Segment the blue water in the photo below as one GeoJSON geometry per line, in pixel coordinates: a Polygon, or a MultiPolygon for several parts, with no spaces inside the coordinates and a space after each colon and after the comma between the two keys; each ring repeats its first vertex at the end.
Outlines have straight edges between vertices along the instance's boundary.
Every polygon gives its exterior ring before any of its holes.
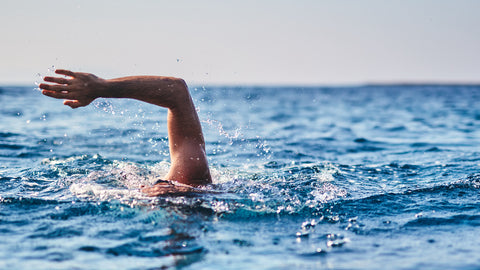
{"type": "Polygon", "coordinates": [[[480,168],[480,86],[365,86],[338,88],[266,87],[190,87],[203,125],[214,184],[206,189],[213,192],[189,196],[150,198],[144,196],[137,188],[143,184],[150,184],[167,172],[169,164],[165,109],[131,100],[98,100],[90,107],[72,110],[28,87],[1,87],[0,95],[0,269],[352,269],[480,269],[480,168]]]}

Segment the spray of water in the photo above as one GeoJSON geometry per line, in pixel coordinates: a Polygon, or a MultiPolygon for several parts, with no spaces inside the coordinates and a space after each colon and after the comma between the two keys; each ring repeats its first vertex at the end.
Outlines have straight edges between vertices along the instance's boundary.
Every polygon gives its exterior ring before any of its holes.
{"type": "Polygon", "coordinates": [[[49,76],[54,75],[55,69],[56,69],[54,65],[53,65],[48,68],[45,74],[38,73],[36,74],[36,78],[35,82],[34,82],[37,87],[36,87],[32,90],[37,91],[41,91],[39,87],[38,87],[43,80],[43,79],[45,76],[49,76]]]}

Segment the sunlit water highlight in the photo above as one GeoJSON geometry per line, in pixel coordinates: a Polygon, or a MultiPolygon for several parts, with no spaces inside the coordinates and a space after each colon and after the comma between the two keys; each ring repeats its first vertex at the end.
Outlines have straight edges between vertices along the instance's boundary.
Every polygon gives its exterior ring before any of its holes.
{"type": "Polygon", "coordinates": [[[185,196],[150,198],[139,192],[139,186],[152,184],[166,173],[169,167],[165,109],[129,100],[99,100],[91,107],[73,110],[26,87],[0,87],[0,269],[149,269],[170,268],[201,269],[383,269],[387,266],[392,269],[477,269],[480,265],[480,249],[476,235],[480,234],[479,169],[480,108],[476,104],[480,96],[480,88],[472,86],[369,86],[349,88],[251,87],[230,87],[190,88],[203,124],[214,182],[202,193],[185,196]]]}

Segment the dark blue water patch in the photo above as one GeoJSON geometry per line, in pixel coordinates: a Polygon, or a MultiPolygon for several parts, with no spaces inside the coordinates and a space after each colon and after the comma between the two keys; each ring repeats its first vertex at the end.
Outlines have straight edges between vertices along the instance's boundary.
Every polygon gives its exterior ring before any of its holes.
{"type": "MultiPolygon", "coordinates": [[[[10,191],[19,187],[21,179],[20,177],[2,177],[4,176],[0,177],[0,191],[5,192],[10,191]]],[[[4,198],[0,199],[1,200],[4,198]]]]}
{"type": "Polygon", "coordinates": [[[387,166],[394,168],[398,168],[404,170],[408,170],[412,169],[417,170],[421,168],[421,166],[420,165],[410,164],[399,164],[395,162],[391,163],[387,166]]]}
{"type": "Polygon", "coordinates": [[[112,160],[106,159],[99,155],[81,155],[68,158],[56,157],[45,159],[41,163],[45,166],[33,171],[25,176],[32,177],[44,177],[49,178],[61,176],[86,175],[90,172],[95,171],[100,171],[107,166],[112,164],[114,162],[112,160]]]}
{"type": "Polygon", "coordinates": [[[7,197],[3,198],[0,198],[0,211],[6,215],[0,217],[0,230],[7,231],[16,231],[22,228],[21,230],[31,230],[34,220],[40,219],[40,220],[44,219],[46,213],[55,208],[58,202],[54,200],[46,200],[30,198],[14,197],[7,197]]]}
{"type": "Polygon", "coordinates": [[[117,246],[104,249],[97,249],[96,251],[104,252],[109,255],[118,256],[154,257],[157,257],[173,255],[186,255],[200,253],[205,251],[203,247],[195,244],[194,238],[181,235],[174,235],[171,239],[154,242],[154,247],[152,247],[152,243],[146,243],[142,241],[134,241],[123,244],[117,246]]]}
{"type": "MultiPolygon", "coordinates": [[[[295,149],[287,149],[279,151],[276,151],[271,154],[273,159],[287,160],[291,160],[298,161],[306,159],[315,159],[316,157],[312,155],[309,155],[308,152],[305,153],[294,148],[295,149]]],[[[321,147],[319,146],[318,146],[316,147],[321,147]]]]}
{"type": "MultiPolygon", "coordinates": [[[[329,137],[325,138],[321,138],[309,139],[302,140],[301,142],[296,141],[292,141],[285,144],[283,145],[288,146],[290,146],[295,147],[300,150],[310,150],[310,152],[312,152],[324,149],[328,149],[331,142],[335,140],[329,137]]],[[[269,143],[273,143],[270,140],[269,143]]],[[[287,140],[287,138],[284,139],[287,140]]]]}
{"type": "Polygon", "coordinates": [[[283,168],[288,165],[287,164],[283,162],[277,161],[270,161],[264,165],[265,168],[274,169],[278,169],[283,168]]]}
{"type": "MultiPolygon", "coordinates": [[[[296,177],[303,175],[313,176],[317,173],[319,173],[323,171],[331,165],[327,164],[316,164],[314,163],[312,164],[308,162],[299,162],[301,163],[297,163],[294,165],[290,165],[286,171],[285,172],[285,173],[292,174],[296,177]]],[[[335,173],[331,175],[334,176],[338,176],[335,173]]]]}
{"type": "Polygon", "coordinates": [[[7,86],[9,87],[4,87],[0,88],[0,97],[4,96],[9,97],[13,97],[24,96],[28,93],[35,92],[33,91],[34,87],[23,87],[11,86],[7,86]]]}
{"type": "Polygon", "coordinates": [[[447,148],[452,146],[448,144],[445,144],[437,145],[424,142],[417,142],[412,144],[409,146],[415,149],[412,151],[423,152],[437,152],[450,151],[450,152],[452,151],[447,148]]]}
{"type": "Polygon", "coordinates": [[[354,140],[354,142],[359,143],[365,143],[370,142],[366,139],[364,138],[358,138],[354,140]]]}
{"type": "Polygon", "coordinates": [[[371,145],[363,145],[363,146],[352,148],[347,150],[346,152],[351,153],[368,152],[375,152],[385,150],[385,148],[373,146],[371,145]]]}
{"type": "Polygon", "coordinates": [[[45,146],[44,143],[37,143],[33,144],[31,143],[23,144],[24,138],[18,139],[16,143],[8,142],[0,144],[0,157],[10,158],[15,159],[17,158],[22,159],[39,158],[43,157],[46,153],[50,152],[51,148],[49,146],[45,146]]]}
{"type": "MultiPolygon", "coordinates": [[[[348,200],[339,200],[335,202],[326,204],[319,214],[323,217],[335,217],[337,222],[341,224],[346,224],[351,223],[350,219],[355,218],[355,226],[347,226],[349,230],[353,231],[360,234],[367,234],[385,231],[395,230],[401,228],[411,227],[451,225],[463,225],[476,226],[480,225],[479,220],[480,199],[478,191],[479,187],[477,180],[466,179],[467,181],[413,190],[409,190],[402,193],[395,193],[375,195],[360,199],[348,200]],[[449,213],[458,213],[453,215],[449,213]]],[[[332,222],[330,218],[327,222],[332,222]]]]}
{"type": "Polygon", "coordinates": [[[35,152],[22,152],[15,155],[16,158],[25,159],[39,158],[45,155],[43,153],[35,152]]]}
{"type": "Polygon", "coordinates": [[[0,144],[0,151],[4,149],[11,150],[18,150],[26,148],[24,147],[26,146],[15,144],[0,144]]]}
{"type": "Polygon", "coordinates": [[[117,256],[125,256],[148,257],[153,257],[164,256],[167,254],[162,252],[163,251],[159,248],[155,248],[153,249],[148,246],[145,246],[140,243],[135,241],[135,242],[128,243],[118,246],[106,249],[105,252],[110,255],[117,256]]]}
{"type": "Polygon", "coordinates": [[[73,205],[68,204],[60,207],[57,207],[58,211],[49,214],[50,219],[55,220],[66,220],[74,218],[88,215],[89,216],[93,216],[103,214],[111,211],[111,205],[107,203],[102,203],[98,205],[90,203],[77,203],[73,205]]]}
{"type": "Polygon", "coordinates": [[[1,109],[0,111],[0,115],[7,117],[22,117],[24,115],[23,110],[17,109],[1,109]]]}
{"type": "Polygon", "coordinates": [[[426,152],[440,152],[444,151],[444,150],[438,147],[431,147],[424,150],[426,152]]]}
{"type": "Polygon", "coordinates": [[[446,226],[463,225],[476,226],[480,226],[480,215],[453,215],[448,217],[420,217],[415,220],[410,221],[405,224],[404,227],[411,227],[432,226],[446,226]]]}
{"type": "Polygon", "coordinates": [[[480,161],[480,152],[471,152],[473,153],[464,154],[459,157],[456,157],[451,161],[463,163],[464,162],[475,162],[480,161]]]}
{"type": "Polygon", "coordinates": [[[4,234],[8,234],[12,232],[13,227],[17,228],[18,227],[27,226],[31,225],[31,220],[27,219],[12,219],[3,217],[1,218],[0,219],[0,232],[4,234]]]}
{"type": "Polygon", "coordinates": [[[54,200],[42,199],[36,198],[14,197],[0,197],[0,204],[3,206],[7,205],[11,205],[16,207],[23,208],[23,207],[28,208],[34,206],[54,205],[58,203],[58,201],[54,200]]]}
{"type": "Polygon", "coordinates": [[[82,229],[80,228],[74,229],[76,228],[69,227],[65,227],[49,226],[47,227],[42,227],[38,229],[37,230],[34,234],[28,236],[28,238],[34,239],[39,238],[48,239],[65,238],[67,239],[72,237],[81,236],[84,234],[82,229]]]}
{"type": "Polygon", "coordinates": [[[396,127],[391,127],[386,129],[387,131],[392,132],[399,132],[403,131],[407,129],[405,126],[394,126],[396,127]]]}
{"type": "Polygon", "coordinates": [[[126,132],[123,135],[129,135],[133,134],[135,130],[131,129],[125,130],[123,131],[119,129],[113,128],[97,128],[91,130],[91,133],[95,134],[99,134],[106,137],[112,137],[122,135],[122,133],[122,132],[126,132]]]}
{"type": "Polygon", "coordinates": [[[94,237],[99,239],[118,240],[126,240],[139,238],[141,236],[142,232],[141,230],[125,230],[125,228],[112,227],[112,228],[108,227],[106,228],[102,228],[95,232],[94,237]]]}
{"type": "Polygon", "coordinates": [[[180,235],[176,235],[171,233],[170,234],[150,235],[144,235],[146,236],[141,235],[137,238],[140,242],[151,243],[155,243],[170,240],[175,240],[175,238],[183,240],[185,239],[188,240],[192,240],[193,238],[186,235],[182,237],[180,235]]]}
{"type": "Polygon", "coordinates": [[[289,114],[283,113],[278,113],[274,115],[268,119],[272,121],[279,122],[286,121],[292,118],[293,116],[289,114]]]}
{"type": "Polygon", "coordinates": [[[8,217],[0,218],[0,230],[7,232],[18,230],[19,226],[24,227],[23,232],[26,238],[31,240],[42,239],[51,241],[57,239],[64,239],[83,237],[95,237],[91,241],[99,243],[100,245],[90,249],[79,247],[79,250],[119,256],[130,256],[151,257],[178,254],[188,255],[202,252],[204,248],[195,244],[195,237],[180,231],[170,230],[166,233],[159,234],[147,228],[152,226],[152,222],[140,224],[137,223],[139,218],[143,218],[142,210],[115,203],[107,203],[93,204],[88,202],[64,203],[42,200],[11,198],[3,198],[1,206],[9,205],[8,217]],[[114,245],[103,248],[98,239],[110,239],[114,241],[127,240],[126,244],[114,245]],[[122,225],[120,220],[137,220],[126,226],[122,225]],[[23,207],[28,207],[28,212],[22,212],[23,207]],[[112,228],[107,232],[105,228],[112,228]],[[19,207],[12,208],[15,204],[19,207]],[[112,229],[117,232],[112,234],[112,229]],[[22,213],[21,217],[16,214],[22,213]],[[85,227],[87,223],[91,225],[85,227]],[[30,231],[33,226],[34,230],[30,231]]]}
{"type": "Polygon", "coordinates": [[[74,258],[74,257],[71,253],[65,252],[48,252],[50,253],[40,255],[38,256],[27,256],[23,259],[28,260],[45,260],[50,261],[56,263],[58,263],[70,260],[74,258]]]}
{"type": "MultiPolygon", "coordinates": [[[[216,194],[193,194],[188,194],[181,197],[175,196],[175,198],[169,197],[161,197],[156,200],[155,201],[152,206],[158,209],[168,209],[168,211],[161,214],[162,219],[163,217],[168,216],[174,219],[178,217],[174,214],[172,217],[172,213],[178,213],[184,216],[188,216],[190,219],[195,220],[197,219],[202,220],[208,220],[214,217],[217,213],[213,207],[212,207],[211,203],[216,201],[216,194]]],[[[158,213],[152,216],[148,216],[143,222],[147,222],[152,219],[155,220],[158,218],[158,213]]]]}
{"type": "Polygon", "coordinates": [[[282,129],[285,130],[291,130],[295,131],[300,130],[306,130],[308,127],[306,125],[298,124],[292,124],[287,126],[286,126],[282,129]]]}
{"type": "Polygon", "coordinates": [[[409,146],[414,147],[427,147],[431,144],[424,142],[416,142],[414,143],[413,143],[409,146]]]}
{"type": "Polygon", "coordinates": [[[21,135],[20,134],[9,132],[0,132],[0,138],[6,138],[13,137],[21,135]]]}

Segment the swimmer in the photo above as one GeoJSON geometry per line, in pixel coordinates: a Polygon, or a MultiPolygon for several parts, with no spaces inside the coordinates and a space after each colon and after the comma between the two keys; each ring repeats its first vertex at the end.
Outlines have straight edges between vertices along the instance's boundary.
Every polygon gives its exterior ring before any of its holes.
{"type": "Polygon", "coordinates": [[[197,187],[210,184],[211,180],[205,149],[205,143],[199,119],[187,86],[184,80],[172,77],[154,76],[135,76],[112,79],[103,79],[89,73],[75,72],[58,68],[54,73],[65,76],[57,77],[48,76],[43,78],[45,82],[39,85],[43,95],[58,99],[64,99],[63,104],[69,106],[73,109],[86,106],[97,98],[131,98],[166,108],[168,109],[167,122],[171,166],[166,176],[150,187],[142,187],[142,191],[151,196],[156,196],[175,193],[183,193],[194,192],[197,187]]]}

